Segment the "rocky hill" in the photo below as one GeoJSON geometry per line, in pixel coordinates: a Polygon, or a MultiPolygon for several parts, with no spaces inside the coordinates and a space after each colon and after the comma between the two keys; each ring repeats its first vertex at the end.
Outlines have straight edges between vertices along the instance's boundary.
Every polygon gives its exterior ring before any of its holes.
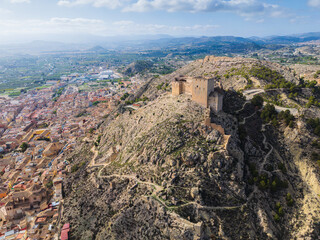
{"type": "Polygon", "coordinates": [[[162,89],[166,83],[169,84],[176,77],[182,75],[193,77],[216,78],[221,82],[225,90],[232,89],[237,90],[254,87],[255,88],[262,88],[272,83],[268,77],[273,71],[280,75],[276,77],[283,76],[286,81],[297,84],[299,83],[299,79],[294,70],[286,66],[283,66],[279,64],[266,61],[249,58],[237,58],[223,57],[207,56],[206,58],[194,61],[172,73],[161,77],[152,79],[148,84],[148,87],[139,93],[149,97],[149,98],[153,99],[159,95],[158,87],[162,84],[162,89]],[[260,76],[260,72],[265,73],[264,75],[260,76]]]}
{"type": "Polygon", "coordinates": [[[72,155],[68,156],[68,161],[74,166],[64,183],[65,196],[62,223],[70,222],[72,239],[317,239],[319,235],[320,215],[320,187],[318,179],[319,173],[317,165],[310,160],[313,149],[310,142],[317,138],[307,125],[304,116],[297,116],[290,125],[281,120],[278,124],[270,124],[259,116],[263,111],[235,91],[250,85],[263,86],[272,83],[269,77],[257,75],[252,69],[258,68],[288,83],[299,83],[292,70],[279,65],[251,59],[207,57],[203,60],[198,60],[170,75],[150,80],[134,98],[143,96],[149,99],[144,106],[136,110],[126,108],[124,104],[120,104],[119,109],[103,123],[97,131],[97,139],[84,140],[72,155]],[[209,76],[219,78],[226,91],[224,99],[224,111],[218,114],[210,114],[212,125],[205,124],[204,118],[208,115],[208,111],[192,101],[189,95],[171,96],[169,82],[173,77],[181,74],[191,76],[209,76]]]}

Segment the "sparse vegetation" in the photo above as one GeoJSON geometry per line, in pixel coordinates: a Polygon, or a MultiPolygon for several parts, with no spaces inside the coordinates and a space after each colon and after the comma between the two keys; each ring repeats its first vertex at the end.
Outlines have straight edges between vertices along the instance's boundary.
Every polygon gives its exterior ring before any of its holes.
{"type": "Polygon", "coordinates": [[[53,181],[52,180],[48,182],[48,184],[47,182],[45,186],[49,189],[52,189],[53,187],[53,181]]]}
{"type": "Polygon", "coordinates": [[[284,212],[283,207],[282,207],[280,202],[278,202],[276,203],[276,207],[277,213],[276,213],[279,217],[279,221],[280,219],[280,218],[284,216],[284,212]]]}
{"type": "Polygon", "coordinates": [[[289,207],[293,206],[294,202],[290,193],[287,193],[286,198],[287,206],[291,206],[289,207]]]}
{"type": "Polygon", "coordinates": [[[71,171],[72,173],[76,172],[82,167],[86,164],[86,161],[82,161],[82,162],[76,164],[72,166],[71,171]]]}
{"type": "Polygon", "coordinates": [[[125,104],[128,105],[138,102],[143,101],[144,102],[150,100],[148,98],[144,96],[145,97],[140,98],[136,98],[135,100],[130,101],[126,101],[125,104]]]}
{"type": "Polygon", "coordinates": [[[94,144],[95,144],[96,147],[99,146],[101,139],[102,136],[100,135],[98,135],[98,137],[94,144]]]}
{"type": "Polygon", "coordinates": [[[311,130],[311,132],[320,137],[320,119],[318,118],[314,118],[316,119],[309,119],[307,120],[307,124],[311,130]]]}
{"type": "Polygon", "coordinates": [[[166,91],[169,85],[169,83],[162,83],[158,85],[157,88],[158,90],[162,90],[161,89],[166,91]]]}
{"type": "Polygon", "coordinates": [[[319,70],[314,74],[314,78],[317,78],[315,79],[319,78],[320,74],[320,70],[319,70]]]}

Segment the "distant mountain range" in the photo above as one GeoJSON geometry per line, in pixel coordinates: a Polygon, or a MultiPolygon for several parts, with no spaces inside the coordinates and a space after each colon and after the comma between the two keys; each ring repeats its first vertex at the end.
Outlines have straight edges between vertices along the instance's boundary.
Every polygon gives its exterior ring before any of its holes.
{"type": "Polygon", "coordinates": [[[77,43],[66,43],[54,41],[35,41],[27,43],[0,45],[0,56],[19,54],[41,54],[59,52],[84,52],[103,53],[111,50],[122,51],[170,50],[185,51],[190,51],[190,55],[194,49],[196,52],[210,53],[209,49],[213,48],[218,52],[230,52],[239,53],[247,51],[257,50],[263,48],[269,48],[271,45],[281,47],[284,45],[288,45],[308,42],[316,40],[320,40],[320,32],[314,32],[312,33],[308,33],[282,36],[256,37],[247,38],[231,36],[221,36],[209,37],[205,36],[199,37],[174,37],[167,35],[148,35],[140,36],[98,37],[91,36],[87,37],[87,42],[77,43]]]}
{"type": "Polygon", "coordinates": [[[299,34],[283,36],[272,36],[263,38],[259,38],[255,37],[251,38],[250,39],[258,43],[275,44],[290,44],[307,42],[316,40],[320,40],[320,32],[313,32],[311,33],[299,34]]]}

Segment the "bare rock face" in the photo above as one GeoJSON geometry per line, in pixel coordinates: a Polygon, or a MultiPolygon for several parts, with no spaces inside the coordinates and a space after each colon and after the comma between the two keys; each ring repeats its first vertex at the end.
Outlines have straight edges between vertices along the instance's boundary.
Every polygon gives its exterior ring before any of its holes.
{"type": "Polygon", "coordinates": [[[206,141],[215,143],[219,143],[221,139],[221,134],[218,132],[220,131],[218,131],[214,129],[214,130],[211,131],[208,135],[206,139],[206,141]]]}

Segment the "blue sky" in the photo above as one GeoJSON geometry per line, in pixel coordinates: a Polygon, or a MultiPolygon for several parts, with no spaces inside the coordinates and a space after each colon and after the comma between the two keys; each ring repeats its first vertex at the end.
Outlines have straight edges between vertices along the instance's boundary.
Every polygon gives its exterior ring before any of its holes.
{"type": "Polygon", "coordinates": [[[68,39],[73,36],[115,36],[161,34],[167,34],[175,36],[206,36],[229,35],[248,37],[254,36],[284,35],[289,34],[320,31],[320,0],[0,0],[0,41],[4,42],[9,41],[44,39],[60,40],[64,38],[68,39]]]}

